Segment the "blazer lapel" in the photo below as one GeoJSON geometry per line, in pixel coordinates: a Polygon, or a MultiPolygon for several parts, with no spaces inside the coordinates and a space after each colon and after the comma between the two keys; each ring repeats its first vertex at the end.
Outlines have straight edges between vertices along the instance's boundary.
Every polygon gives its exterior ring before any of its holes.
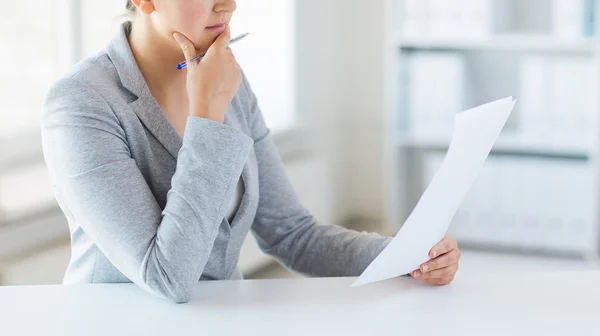
{"type": "Polygon", "coordinates": [[[147,97],[141,97],[130,105],[130,106],[144,125],[172,156],[176,159],[182,146],[182,139],[165,115],[160,106],[152,96],[147,97]]]}
{"type": "MultiPolygon", "coordinates": [[[[117,71],[123,86],[138,98],[129,105],[144,125],[176,160],[182,145],[182,139],[167,118],[158,103],[152,95],[132,53],[127,37],[130,30],[130,23],[126,22],[121,27],[119,34],[111,41],[106,50],[117,71]]],[[[251,204],[249,195],[253,191],[249,183],[253,177],[248,164],[245,164],[241,175],[242,182],[245,190],[240,205],[235,214],[232,223],[232,227],[247,214],[251,204]]],[[[238,129],[242,129],[237,120],[231,117],[228,110],[224,119],[224,124],[238,129]]]]}
{"type": "Polygon", "coordinates": [[[114,65],[117,71],[123,86],[138,97],[130,106],[144,125],[175,159],[182,145],[182,139],[167,118],[158,103],[152,95],[132,53],[127,37],[130,30],[130,22],[123,23],[119,32],[107,47],[106,50],[114,65]]]}

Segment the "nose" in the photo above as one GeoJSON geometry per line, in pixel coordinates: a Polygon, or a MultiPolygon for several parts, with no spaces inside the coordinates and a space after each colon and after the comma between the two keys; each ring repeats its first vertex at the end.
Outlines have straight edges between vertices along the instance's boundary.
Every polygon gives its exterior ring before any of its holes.
{"type": "Polygon", "coordinates": [[[237,9],[237,5],[235,0],[218,0],[215,5],[214,10],[215,12],[220,13],[225,12],[225,13],[229,12],[233,12],[237,9]]]}

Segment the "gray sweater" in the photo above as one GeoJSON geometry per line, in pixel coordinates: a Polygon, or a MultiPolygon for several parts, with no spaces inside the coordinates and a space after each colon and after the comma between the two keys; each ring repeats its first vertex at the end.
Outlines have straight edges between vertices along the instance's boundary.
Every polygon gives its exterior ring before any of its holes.
{"type": "Polygon", "coordinates": [[[241,246],[249,231],[253,233],[263,251],[273,256],[290,269],[312,276],[355,276],[360,274],[390,240],[379,235],[353,232],[340,227],[320,224],[298,201],[265,125],[255,97],[246,79],[226,111],[224,124],[197,117],[188,117],[184,138],[180,137],[152,96],[131,52],[127,38],[128,29],[126,24],[104,51],[77,64],[71,73],[56,82],[49,92],[44,106],[42,124],[44,155],[54,183],[56,197],[68,220],[71,234],[72,255],[64,280],[66,284],[133,282],[149,292],[175,302],[186,302],[198,280],[242,278],[237,266],[241,246]],[[244,189],[242,200],[231,223],[227,219],[226,214],[240,176],[244,189]]]}

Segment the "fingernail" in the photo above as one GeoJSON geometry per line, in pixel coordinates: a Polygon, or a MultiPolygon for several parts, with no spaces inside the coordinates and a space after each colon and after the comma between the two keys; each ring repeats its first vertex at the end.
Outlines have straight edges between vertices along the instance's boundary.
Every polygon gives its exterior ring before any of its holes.
{"type": "Polygon", "coordinates": [[[173,36],[175,40],[179,43],[182,43],[183,41],[182,36],[178,33],[174,33],[173,36]]]}
{"type": "Polygon", "coordinates": [[[427,265],[423,265],[422,267],[422,271],[425,272],[427,272],[429,270],[429,266],[427,265]]]}
{"type": "Polygon", "coordinates": [[[432,256],[433,258],[437,257],[437,251],[435,250],[432,251],[432,256]]]}
{"type": "Polygon", "coordinates": [[[413,274],[414,277],[419,277],[421,274],[422,273],[418,271],[414,271],[413,274]]]}

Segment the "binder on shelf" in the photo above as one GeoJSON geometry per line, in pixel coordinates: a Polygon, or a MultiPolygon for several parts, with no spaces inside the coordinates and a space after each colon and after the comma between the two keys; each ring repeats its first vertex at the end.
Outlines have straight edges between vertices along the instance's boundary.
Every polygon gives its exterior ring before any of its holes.
{"type": "MultiPolygon", "coordinates": [[[[586,187],[592,177],[592,173],[585,162],[570,162],[532,158],[491,156],[454,218],[449,231],[459,242],[500,247],[512,249],[539,251],[540,249],[585,255],[593,250],[597,230],[593,224],[595,198],[592,188],[586,187]]],[[[425,156],[424,186],[441,163],[444,155],[437,153],[430,153],[425,156]]]]}
{"type": "MultiPolygon", "coordinates": [[[[463,0],[465,14],[463,16],[465,19],[461,36],[476,38],[483,38],[487,37],[493,33],[494,26],[495,2],[497,1],[489,0],[463,0]]],[[[502,1],[502,3],[506,3],[506,1],[502,1]]],[[[500,17],[501,20],[504,19],[500,17]]]]}
{"type": "Polygon", "coordinates": [[[495,1],[491,0],[405,0],[403,9],[404,15],[403,36],[407,38],[477,38],[485,37],[492,33],[494,23],[495,1]]]}
{"type": "Polygon", "coordinates": [[[551,107],[549,97],[551,97],[550,86],[547,84],[552,81],[548,63],[545,57],[531,56],[521,60],[520,71],[520,103],[518,129],[521,135],[532,143],[538,144],[549,136],[551,120],[549,114],[551,107]]]}
{"type": "Polygon", "coordinates": [[[407,112],[409,116],[409,132],[416,136],[431,139],[449,139],[452,133],[454,117],[455,113],[462,111],[464,107],[465,60],[463,55],[450,52],[443,53],[431,52],[422,52],[408,56],[408,83],[407,112]]]}
{"type": "Polygon", "coordinates": [[[595,61],[579,57],[559,57],[531,56],[525,58],[521,61],[520,86],[520,93],[521,105],[519,123],[519,131],[530,143],[552,146],[583,148],[591,148],[596,132],[596,112],[599,108],[597,92],[600,88],[597,77],[598,70],[595,61]]]}
{"type": "Polygon", "coordinates": [[[596,6],[596,0],[584,0],[583,9],[584,13],[583,20],[583,36],[588,37],[595,36],[595,28],[596,6]]]}
{"type": "MultiPolygon", "coordinates": [[[[443,157],[436,148],[447,143],[453,127],[450,119],[453,114],[487,97],[508,91],[518,97],[518,109],[510,132],[505,132],[449,227],[449,233],[463,243],[513,250],[576,254],[584,256],[597,253],[599,231],[597,206],[600,202],[597,150],[598,146],[600,98],[600,63],[591,49],[593,42],[584,38],[596,35],[596,0],[407,0],[402,2],[406,16],[398,25],[404,27],[403,36],[417,38],[398,50],[401,73],[394,87],[398,92],[393,108],[403,107],[398,112],[404,118],[400,134],[407,133],[416,160],[402,160],[403,169],[389,179],[413,180],[416,176],[405,173],[418,171],[424,186],[438,169],[443,157]],[[514,34],[484,41],[478,39],[496,33],[514,34]]],[[[397,196],[393,196],[395,202],[404,202],[397,196]]],[[[401,157],[393,153],[394,163],[401,157]]],[[[401,215],[391,211],[393,218],[401,215]]]]}
{"type": "Polygon", "coordinates": [[[402,33],[405,38],[416,38],[421,36],[428,35],[428,22],[429,0],[405,0],[403,10],[403,29],[402,33]]]}
{"type": "Polygon", "coordinates": [[[554,31],[557,37],[564,38],[578,38],[595,36],[596,6],[596,0],[554,0],[553,7],[553,19],[554,31]]]}

